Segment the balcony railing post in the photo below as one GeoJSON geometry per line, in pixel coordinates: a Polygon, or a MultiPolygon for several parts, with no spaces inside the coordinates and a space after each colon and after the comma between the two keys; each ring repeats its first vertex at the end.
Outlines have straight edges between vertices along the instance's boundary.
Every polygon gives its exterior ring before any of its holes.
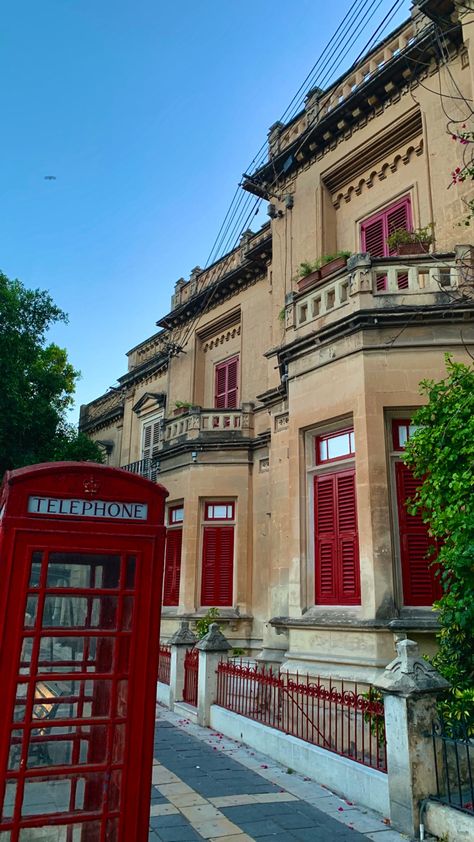
{"type": "Polygon", "coordinates": [[[207,634],[197,643],[196,648],[199,652],[198,691],[198,724],[205,727],[210,725],[210,706],[215,703],[217,696],[217,683],[218,679],[217,668],[220,661],[232,647],[220,630],[217,623],[212,623],[207,634]]]}
{"type": "Polygon", "coordinates": [[[350,274],[350,278],[349,295],[353,295],[363,293],[372,293],[372,261],[369,253],[359,253],[351,256],[347,262],[347,269],[350,274]]]}
{"type": "Polygon", "coordinates": [[[171,638],[169,642],[171,649],[170,678],[170,709],[173,710],[175,702],[182,701],[183,697],[184,681],[184,661],[187,649],[191,647],[196,643],[197,639],[196,635],[190,630],[188,621],[181,621],[180,627],[171,638]]]}
{"type": "Polygon", "coordinates": [[[397,656],[386,668],[384,673],[374,686],[383,693],[384,699],[390,809],[391,825],[411,838],[418,837],[420,821],[420,806],[424,798],[436,792],[436,778],[434,764],[426,761],[432,749],[432,723],[436,716],[436,698],[448,689],[449,683],[438,674],[434,668],[420,656],[417,644],[409,639],[397,642],[397,656]]]}

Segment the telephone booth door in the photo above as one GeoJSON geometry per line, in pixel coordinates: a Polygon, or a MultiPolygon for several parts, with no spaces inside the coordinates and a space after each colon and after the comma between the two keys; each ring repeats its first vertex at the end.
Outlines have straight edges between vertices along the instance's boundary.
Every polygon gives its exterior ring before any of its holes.
{"type": "MultiPolygon", "coordinates": [[[[0,650],[3,701],[0,728],[0,842],[141,842],[147,839],[153,737],[159,615],[163,541],[159,541],[157,574],[157,542],[141,528],[136,536],[129,534],[133,526],[118,524],[108,533],[105,521],[85,523],[56,521],[52,532],[50,519],[38,520],[10,536],[11,563],[0,650]]],[[[3,542],[0,552],[9,552],[3,542]]],[[[137,494],[136,480],[132,491],[137,494]]]]}

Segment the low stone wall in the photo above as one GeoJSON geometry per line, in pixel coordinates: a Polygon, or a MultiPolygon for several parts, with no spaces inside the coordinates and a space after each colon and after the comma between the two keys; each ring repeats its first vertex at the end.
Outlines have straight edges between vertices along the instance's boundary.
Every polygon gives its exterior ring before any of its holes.
{"type": "Polygon", "coordinates": [[[157,682],[157,693],[156,698],[158,702],[168,708],[170,708],[170,685],[159,682],[157,682]]]}
{"type": "Polygon", "coordinates": [[[474,816],[468,814],[452,808],[439,802],[429,800],[427,803],[424,816],[424,821],[425,831],[432,834],[438,838],[442,838],[444,842],[472,842],[474,839],[474,816]]]}
{"type": "Polygon", "coordinates": [[[388,776],[383,773],[317,747],[213,704],[210,710],[210,727],[230,738],[241,741],[286,766],[301,774],[309,776],[345,798],[380,813],[385,816],[389,816],[388,776]]]}

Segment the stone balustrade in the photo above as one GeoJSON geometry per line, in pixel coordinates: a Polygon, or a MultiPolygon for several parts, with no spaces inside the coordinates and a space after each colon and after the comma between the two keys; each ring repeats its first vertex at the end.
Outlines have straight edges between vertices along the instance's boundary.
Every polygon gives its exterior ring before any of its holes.
{"type": "Polygon", "coordinates": [[[209,409],[193,406],[176,418],[169,418],[164,422],[163,439],[163,446],[176,444],[179,439],[184,438],[188,440],[197,439],[201,437],[212,438],[212,434],[235,433],[247,436],[253,436],[253,404],[243,403],[240,409],[209,409]]]}
{"type": "Polygon", "coordinates": [[[391,305],[412,303],[425,305],[439,303],[439,294],[448,292],[455,293],[461,281],[459,264],[451,254],[385,258],[373,261],[368,253],[350,257],[346,268],[323,280],[317,280],[303,293],[294,293],[288,296],[285,309],[285,325],[287,330],[299,329],[330,316],[330,322],[345,316],[344,309],[348,313],[360,309],[375,309],[386,306],[389,301],[391,305]]]}

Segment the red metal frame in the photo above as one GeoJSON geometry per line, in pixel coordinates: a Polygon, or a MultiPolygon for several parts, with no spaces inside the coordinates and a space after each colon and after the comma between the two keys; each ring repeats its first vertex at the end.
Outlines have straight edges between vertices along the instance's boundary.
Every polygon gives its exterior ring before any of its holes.
{"type": "Polygon", "coordinates": [[[181,505],[176,505],[168,507],[168,525],[169,527],[182,525],[184,520],[184,504],[179,504],[181,505]],[[183,511],[183,516],[179,519],[175,519],[176,513],[180,511],[183,511]]]}
{"type": "Polygon", "coordinates": [[[148,838],[149,812],[163,558],[165,489],[130,473],[88,463],[55,463],[7,473],[0,497],[3,518],[0,531],[0,572],[4,584],[0,596],[0,674],[2,678],[2,712],[0,728],[0,831],[10,832],[9,842],[17,842],[27,827],[61,827],[68,842],[79,829],[81,842],[145,842],[148,838]],[[34,494],[68,501],[80,499],[114,502],[136,501],[148,507],[147,520],[112,521],[102,518],[27,515],[28,498],[34,494]],[[60,802],[45,804],[43,815],[28,809],[28,797],[41,784],[42,802],[54,788],[60,802]],[[7,788],[16,794],[11,811],[3,801],[7,788]],[[67,579],[73,569],[76,582],[67,579]]]}
{"type": "Polygon", "coordinates": [[[315,461],[317,465],[327,464],[345,459],[353,458],[355,454],[355,445],[354,428],[350,427],[328,433],[316,436],[315,441],[315,461]],[[344,455],[331,458],[322,459],[320,456],[320,443],[346,434],[352,435],[354,443],[354,449],[344,455]]]}
{"type": "Polygon", "coordinates": [[[235,502],[226,500],[222,501],[217,501],[206,501],[204,511],[204,520],[209,522],[224,521],[235,521],[235,502]],[[231,515],[222,517],[223,518],[211,516],[210,517],[209,512],[211,506],[231,506],[231,515]]]}
{"type": "Polygon", "coordinates": [[[410,419],[405,418],[403,419],[392,419],[392,441],[394,450],[402,452],[405,446],[400,444],[400,428],[407,428],[408,438],[410,434],[410,429],[413,425],[410,419]]]}
{"type": "Polygon", "coordinates": [[[187,703],[195,707],[197,706],[198,696],[198,682],[199,660],[199,650],[194,648],[187,650],[184,660],[184,677],[183,700],[187,703]]]}
{"type": "Polygon", "coordinates": [[[170,683],[171,650],[170,646],[166,645],[160,643],[159,650],[159,657],[158,680],[160,682],[169,685],[170,683]]]}
{"type": "Polygon", "coordinates": [[[384,706],[371,686],[363,688],[352,682],[327,680],[329,686],[322,684],[320,678],[312,679],[308,675],[292,678],[286,673],[275,673],[264,666],[250,666],[229,661],[222,661],[217,668],[217,704],[227,709],[315,745],[381,771],[387,772],[384,715],[384,706]]]}

